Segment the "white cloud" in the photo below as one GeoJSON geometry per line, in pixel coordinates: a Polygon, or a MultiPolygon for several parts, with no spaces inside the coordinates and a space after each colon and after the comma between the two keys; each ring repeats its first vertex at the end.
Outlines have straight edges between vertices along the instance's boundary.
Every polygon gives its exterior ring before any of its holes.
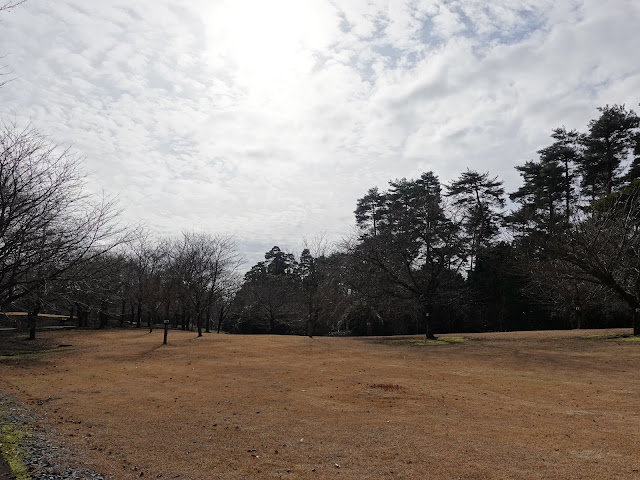
{"type": "Polygon", "coordinates": [[[121,197],[129,221],[143,220],[162,234],[192,229],[235,234],[254,261],[275,243],[293,245],[321,230],[337,236],[350,231],[355,200],[374,184],[384,188],[389,179],[415,176],[431,168],[446,182],[469,167],[501,176],[512,191],[519,181],[513,166],[534,157],[555,126],[584,129],[600,104],[623,103],[635,108],[640,90],[640,68],[633,62],[640,39],[640,5],[632,0],[554,2],[550,0],[461,0],[351,1],[237,0],[183,2],[114,0],[87,4],[78,0],[28,2],[1,18],[0,44],[17,79],[0,89],[0,114],[25,122],[32,121],[40,130],[84,155],[93,191],[104,189],[121,197]]]}

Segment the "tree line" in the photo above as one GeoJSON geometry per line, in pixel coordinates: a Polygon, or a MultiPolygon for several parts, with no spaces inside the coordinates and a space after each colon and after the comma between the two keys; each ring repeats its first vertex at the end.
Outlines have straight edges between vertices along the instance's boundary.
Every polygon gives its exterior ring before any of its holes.
{"type": "Polygon", "coordinates": [[[0,132],[0,304],[4,311],[26,311],[30,336],[35,336],[39,312],[62,313],[79,327],[133,326],[150,328],[167,318],[175,328],[202,332],[263,333],[322,335],[424,334],[432,338],[436,332],[595,327],[634,325],[634,334],[640,334],[638,310],[640,306],[640,119],[623,105],[606,105],[583,133],[563,127],[552,130],[550,144],[537,152],[539,157],[516,167],[523,180],[518,190],[507,194],[499,177],[469,169],[445,185],[434,172],[425,172],[416,179],[393,179],[384,190],[373,186],[355,203],[355,234],[334,246],[321,236],[306,242],[299,256],[275,246],[243,276],[240,272],[242,256],[229,236],[189,232],[170,238],[158,239],[145,230],[121,225],[117,204],[108,198],[95,198],[84,193],[80,161],[70,152],[44,138],[34,129],[5,124],[0,132]]]}
{"type": "MultiPolygon", "coordinates": [[[[242,277],[242,257],[231,237],[191,232],[160,240],[144,230],[121,224],[118,206],[111,198],[86,195],[80,160],[69,150],[48,140],[33,128],[4,123],[0,127],[0,306],[4,312],[27,311],[26,325],[33,339],[41,312],[66,314],[76,326],[131,325],[153,329],[155,323],[167,318],[177,329],[242,333],[337,334],[352,335],[421,333],[431,337],[437,332],[596,327],[633,325],[635,335],[640,335],[640,123],[637,114],[623,105],[606,105],[583,131],[554,128],[548,145],[537,152],[538,157],[516,167],[523,181],[517,191],[505,193],[502,180],[488,173],[469,169],[445,185],[434,172],[425,172],[416,179],[393,179],[384,190],[374,185],[355,204],[355,234],[337,245],[329,245],[321,236],[306,243],[298,256],[275,246],[242,277]]],[[[0,4],[0,13],[10,11],[25,0],[10,0],[0,4]]],[[[0,67],[0,87],[12,78],[7,70],[0,67]]]]}
{"type": "Polygon", "coordinates": [[[431,338],[435,332],[626,326],[633,325],[635,335],[640,334],[640,119],[623,105],[599,107],[599,116],[588,123],[585,133],[560,127],[552,130],[550,144],[537,152],[539,157],[516,167],[522,178],[522,187],[506,195],[502,181],[486,172],[468,170],[444,186],[434,172],[425,172],[418,178],[392,180],[385,191],[373,186],[356,202],[355,219],[358,232],[329,254],[323,248],[315,256],[307,247],[296,262],[294,255],[274,247],[246,276],[236,298],[236,314],[229,317],[229,329],[240,332],[386,334],[422,333],[431,338]],[[512,208],[506,209],[508,197],[512,208]]]}

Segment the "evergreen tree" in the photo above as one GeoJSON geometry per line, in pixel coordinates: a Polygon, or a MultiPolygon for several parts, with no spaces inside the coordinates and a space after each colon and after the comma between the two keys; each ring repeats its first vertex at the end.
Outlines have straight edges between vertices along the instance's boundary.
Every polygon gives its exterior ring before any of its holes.
{"type": "Polygon", "coordinates": [[[622,167],[637,143],[638,128],[640,124],[640,119],[633,110],[626,110],[624,105],[607,106],[598,108],[601,114],[599,118],[589,122],[589,132],[583,139],[585,149],[580,168],[583,192],[594,200],[603,195],[610,194],[622,183],[622,167]]]}
{"type": "Polygon", "coordinates": [[[471,317],[472,321],[470,325],[470,330],[493,331],[502,331],[545,328],[550,328],[549,313],[537,298],[533,298],[530,294],[531,276],[525,264],[521,260],[520,243],[516,242],[511,245],[501,242],[485,249],[478,255],[476,269],[468,275],[467,282],[473,292],[475,305],[471,317]]]}
{"type": "Polygon", "coordinates": [[[363,198],[357,200],[357,204],[355,212],[356,222],[363,235],[367,235],[376,236],[380,226],[380,221],[383,215],[384,209],[384,197],[379,191],[377,187],[372,187],[363,198]]]}
{"type": "Polygon", "coordinates": [[[633,155],[634,153],[634,158],[627,173],[625,177],[625,181],[627,185],[631,184],[631,183],[640,178],[640,131],[634,135],[634,148],[633,155]]]}
{"type": "Polygon", "coordinates": [[[243,326],[240,330],[247,333],[301,333],[298,324],[298,307],[295,300],[298,288],[297,263],[293,254],[284,252],[276,245],[265,254],[265,261],[256,263],[245,275],[245,281],[239,293],[240,299],[244,306],[243,310],[240,314],[243,326]]]}
{"type": "Polygon", "coordinates": [[[268,273],[272,275],[279,276],[288,274],[292,274],[295,270],[297,264],[293,254],[283,252],[278,246],[274,246],[271,250],[265,253],[265,267],[268,273]]]}
{"type": "Polygon", "coordinates": [[[562,182],[564,202],[564,210],[565,222],[569,222],[577,200],[575,193],[576,166],[582,161],[582,148],[581,144],[584,139],[584,135],[582,135],[575,130],[567,131],[565,127],[561,127],[553,130],[552,136],[556,141],[551,145],[538,151],[542,163],[559,165],[562,171],[562,182]]]}
{"type": "Polygon", "coordinates": [[[438,177],[431,172],[426,172],[419,179],[411,180],[403,179],[390,182],[390,190],[383,195],[386,207],[380,223],[381,227],[376,236],[364,236],[355,244],[351,246],[351,253],[358,262],[367,266],[370,277],[369,283],[377,288],[381,295],[410,301],[419,317],[423,332],[429,338],[433,337],[433,321],[431,317],[435,306],[448,292],[447,287],[449,280],[455,280],[455,274],[465,260],[463,242],[460,233],[460,227],[447,217],[442,205],[441,188],[438,177]]]}
{"type": "Polygon", "coordinates": [[[462,222],[469,244],[469,271],[473,271],[475,266],[475,260],[481,249],[487,247],[496,236],[503,217],[501,210],[505,206],[504,191],[502,184],[496,177],[490,178],[488,172],[482,174],[472,170],[468,170],[447,187],[447,195],[453,198],[453,204],[462,209],[464,217],[462,222]]]}
{"type": "Polygon", "coordinates": [[[517,191],[510,194],[510,199],[521,204],[520,208],[511,214],[508,219],[511,224],[519,230],[521,235],[528,235],[534,233],[550,233],[556,230],[559,222],[564,218],[562,214],[562,205],[565,193],[568,189],[562,165],[555,158],[545,155],[538,161],[528,161],[523,165],[514,167],[520,172],[523,179],[523,184],[517,191]]]}
{"type": "Polygon", "coordinates": [[[315,333],[318,322],[318,319],[322,306],[318,300],[320,286],[323,280],[323,276],[318,265],[318,259],[314,258],[309,249],[305,247],[301,254],[298,266],[298,273],[300,277],[302,288],[302,296],[306,317],[306,333],[311,338],[315,333]]]}

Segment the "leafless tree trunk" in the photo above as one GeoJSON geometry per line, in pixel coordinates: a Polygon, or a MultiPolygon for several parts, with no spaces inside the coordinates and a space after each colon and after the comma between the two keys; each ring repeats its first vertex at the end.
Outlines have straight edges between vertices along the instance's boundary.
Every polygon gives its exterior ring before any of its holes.
{"type": "Polygon", "coordinates": [[[190,233],[183,233],[181,241],[169,246],[170,268],[181,293],[184,311],[189,310],[194,316],[198,336],[202,336],[203,320],[207,319],[207,331],[209,331],[210,308],[215,300],[223,295],[229,284],[234,283],[237,270],[242,261],[232,240],[227,237],[190,233]]]}
{"type": "Polygon", "coordinates": [[[117,213],[114,203],[106,199],[95,201],[82,192],[83,180],[78,159],[67,150],[51,143],[31,128],[19,129],[16,125],[0,125],[0,239],[0,304],[18,306],[33,297],[51,296],[65,290],[68,285],[81,280],[87,273],[86,266],[101,257],[106,255],[125,240],[124,230],[117,225],[117,213]]]}
{"type": "Polygon", "coordinates": [[[40,300],[38,299],[33,306],[33,308],[29,310],[27,314],[28,318],[29,332],[29,340],[35,340],[36,336],[36,331],[38,316],[40,312],[42,305],[40,300]]]}
{"type": "Polygon", "coordinates": [[[626,303],[631,311],[633,321],[634,335],[640,335],[640,325],[638,321],[638,310],[640,306],[640,185],[633,185],[626,190],[612,195],[593,204],[592,213],[584,218],[576,219],[566,231],[545,240],[543,245],[547,254],[539,263],[539,268],[550,272],[557,282],[581,282],[602,287],[626,303]]]}

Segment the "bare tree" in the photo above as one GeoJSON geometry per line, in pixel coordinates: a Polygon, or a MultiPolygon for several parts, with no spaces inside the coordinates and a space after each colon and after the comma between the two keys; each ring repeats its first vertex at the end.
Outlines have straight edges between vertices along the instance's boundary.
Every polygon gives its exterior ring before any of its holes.
{"type": "Polygon", "coordinates": [[[96,200],[83,192],[84,177],[79,167],[79,159],[67,150],[51,143],[30,127],[21,129],[14,125],[1,125],[0,130],[0,304],[4,307],[18,302],[28,309],[31,326],[31,337],[35,337],[35,321],[45,298],[83,274],[82,266],[111,251],[124,240],[124,231],[117,223],[118,212],[113,201],[108,199],[96,200]]]}
{"type": "MultiPolygon", "coordinates": [[[[7,1],[0,5],[0,13],[4,12],[8,12],[14,8],[26,2],[26,0],[13,0],[11,1],[7,1]]],[[[7,67],[6,65],[0,65],[0,88],[12,79],[5,80],[1,79],[11,73],[6,71],[7,67]]],[[[5,55],[0,56],[0,60],[4,59],[5,55]]]]}
{"type": "Polygon", "coordinates": [[[561,234],[548,238],[544,245],[544,256],[540,261],[544,269],[553,272],[553,276],[560,282],[583,282],[603,287],[625,303],[632,310],[634,335],[640,335],[640,183],[636,182],[622,191],[603,198],[593,204],[591,214],[572,223],[571,227],[561,234]]]}
{"type": "MultiPolygon", "coordinates": [[[[221,333],[222,326],[226,319],[227,319],[235,304],[236,295],[242,285],[242,277],[237,271],[235,274],[229,276],[228,280],[224,282],[223,286],[218,296],[214,300],[214,302],[211,308],[216,313],[217,319],[217,333],[221,333]]],[[[208,322],[209,324],[210,317],[208,317],[208,322]]]]}
{"type": "Polygon", "coordinates": [[[160,309],[167,300],[163,282],[168,267],[170,242],[166,241],[155,241],[149,232],[142,229],[130,243],[127,255],[130,264],[132,276],[132,287],[129,295],[132,307],[136,309],[135,316],[137,328],[141,326],[143,307],[147,312],[147,326],[152,333],[153,323],[157,319],[160,309]]]}
{"type": "Polygon", "coordinates": [[[203,233],[183,233],[181,241],[172,248],[170,265],[172,271],[179,283],[184,299],[195,315],[198,336],[202,336],[202,330],[205,314],[210,311],[212,305],[216,299],[220,297],[228,286],[235,281],[236,274],[242,260],[232,239],[224,236],[214,236],[203,233]]]}
{"type": "Polygon", "coordinates": [[[8,11],[26,2],[26,0],[12,0],[10,1],[6,1],[4,4],[0,5],[0,12],[7,11],[8,11]]]}
{"type": "Polygon", "coordinates": [[[331,326],[345,309],[345,289],[342,284],[341,271],[343,257],[331,251],[331,247],[324,233],[320,233],[310,240],[305,239],[303,243],[304,247],[298,265],[298,272],[300,279],[300,292],[301,312],[305,318],[306,326],[306,333],[310,338],[317,334],[327,333],[331,326]]]}

